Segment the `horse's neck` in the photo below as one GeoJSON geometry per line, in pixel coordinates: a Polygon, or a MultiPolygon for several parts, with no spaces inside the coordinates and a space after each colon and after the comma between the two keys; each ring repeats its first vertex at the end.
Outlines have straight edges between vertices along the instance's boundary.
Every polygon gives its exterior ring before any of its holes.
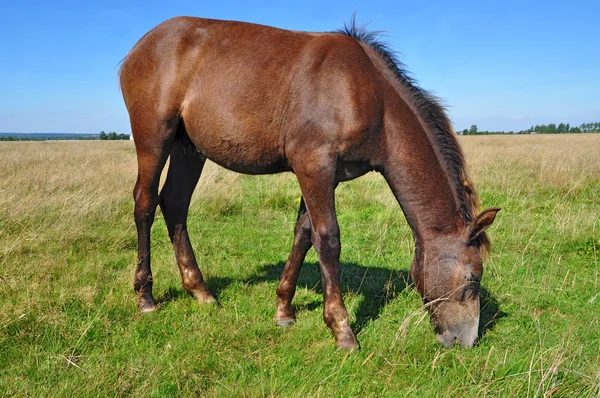
{"type": "Polygon", "coordinates": [[[396,198],[401,206],[416,239],[422,244],[438,235],[446,235],[458,232],[461,225],[461,219],[458,206],[447,174],[436,154],[435,150],[423,127],[416,116],[406,106],[397,112],[402,112],[402,117],[391,117],[386,122],[385,127],[387,158],[384,168],[384,176],[396,198]]]}

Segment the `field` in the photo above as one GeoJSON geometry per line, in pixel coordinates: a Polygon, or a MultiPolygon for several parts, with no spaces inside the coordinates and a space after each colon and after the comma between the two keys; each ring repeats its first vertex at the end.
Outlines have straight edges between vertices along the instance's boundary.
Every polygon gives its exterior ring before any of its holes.
{"type": "Polygon", "coordinates": [[[472,176],[485,207],[503,207],[489,233],[494,248],[484,270],[480,343],[476,347],[445,349],[438,344],[419,297],[407,277],[413,250],[411,234],[398,205],[380,175],[372,174],[338,187],[337,206],[342,235],[342,286],[354,329],[361,343],[361,350],[350,354],[336,350],[332,335],[323,323],[320,277],[314,249],[308,255],[295,301],[298,323],[284,331],[272,325],[277,280],[290,248],[300,192],[292,174],[256,177],[233,174],[209,163],[194,196],[189,220],[190,235],[207,282],[219,304],[202,307],[184,292],[160,211],[152,231],[154,293],[159,311],[143,315],[138,312],[132,285],[136,253],[136,234],[132,215],[136,162],[133,142],[0,142],[0,396],[176,396],[473,396],[600,396],[600,135],[562,135],[461,137],[472,176]]]}

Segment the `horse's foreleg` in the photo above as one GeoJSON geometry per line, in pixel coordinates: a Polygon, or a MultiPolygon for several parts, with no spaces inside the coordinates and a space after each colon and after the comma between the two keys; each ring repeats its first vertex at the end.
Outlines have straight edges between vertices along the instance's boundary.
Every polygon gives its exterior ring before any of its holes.
{"type": "Polygon", "coordinates": [[[277,309],[274,320],[277,325],[283,327],[287,327],[294,323],[294,313],[291,304],[293,298],[295,294],[298,278],[305,256],[312,245],[311,238],[311,228],[310,219],[306,210],[304,198],[302,198],[294,231],[294,241],[292,249],[281,276],[277,289],[277,309]]]}
{"type": "Polygon", "coordinates": [[[215,302],[214,297],[206,287],[203,277],[199,268],[188,236],[186,223],[191,197],[200,177],[205,161],[199,154],[184,153],[186,150],[177,139],[172,147],[169,168],[165,184],[160,194],[160,204],[174,249],[177,262],[181,275],[183,287],[200,302],[215,302]]]}
{"type": "Polygon", "coordinates": [[[350,349],[357,347],[357,341],[350,327],[346,308],[342,299],[340,284],[339,256],[341,251],[339,228],[336,217],[334,196],[335,186],[335,160],[316,156],[311,159],[303,159],[302,164],[296,165],[294,167],[306,204],[311,224],[311,240],[319,256],[324,296],[324,321],[333,333],[338,347],[350,349]]]}

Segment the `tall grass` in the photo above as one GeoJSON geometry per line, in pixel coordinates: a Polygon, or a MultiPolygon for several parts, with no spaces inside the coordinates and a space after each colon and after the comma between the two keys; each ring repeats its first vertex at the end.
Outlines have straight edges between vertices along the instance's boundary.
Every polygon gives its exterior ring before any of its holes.
{"type": "Polygon", "coordinates": [[[183,291],[163,220],[158,212],[152,235],[152,254],[158,312],[143,316],[138,313],[132,286],[136,247],[131,194],[136,174],[135,151],[131,142],[0,142],[0,395],[70,395],[353,396],[600,396],[600,289],[598,256],[600,247],[600,135],[585,135],[461,137],[472,175],[485,206],[504,207],[490,231],[494,251],[484,269],[480,344],[471,349],[445,349],[439,346],[419,299],[407,276],[414,248],[410,232],[399,208],[382,178],[374,173],[337,187],[337,206],[342,235],[342,280],[345,300],[362,349],[352,354],[338,351],[322,319],[322,296],[316,255],[311,251],[303,268],[295,301],[298,323],[285,331],[272,325],[277,279],[289,251],[300,192],[292,175],[250,177],[235,174],[208,163],[193,199],[190,214],[190,236],[208,283],[220,305],[201,307],[183,291]]]}

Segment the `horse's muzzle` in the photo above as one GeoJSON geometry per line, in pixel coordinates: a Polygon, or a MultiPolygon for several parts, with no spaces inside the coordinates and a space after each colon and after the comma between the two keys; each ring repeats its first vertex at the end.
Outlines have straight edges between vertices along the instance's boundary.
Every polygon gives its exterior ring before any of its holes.
{"type": "Polygon", "coordinates": [[[471,347],[476,343],[478,335],[479,317],[479,296],[474,299],[465,301],[446,301],[436,308],[434,315],[436,326],[437,339],[446,348],[453,346],[457,339],[462,347],[471,347]]]}
{"type": "Polygon", "coordinates": [[[471,319],[464,322],[452,325],[437,333],[437,339],[444,347],[449,348],[454,345],[454,344],[457,339],[461,346],[466,347],[471,347],[476,343],[478,335],[478,330],[479,316],[475,319],[471,319]]]}

